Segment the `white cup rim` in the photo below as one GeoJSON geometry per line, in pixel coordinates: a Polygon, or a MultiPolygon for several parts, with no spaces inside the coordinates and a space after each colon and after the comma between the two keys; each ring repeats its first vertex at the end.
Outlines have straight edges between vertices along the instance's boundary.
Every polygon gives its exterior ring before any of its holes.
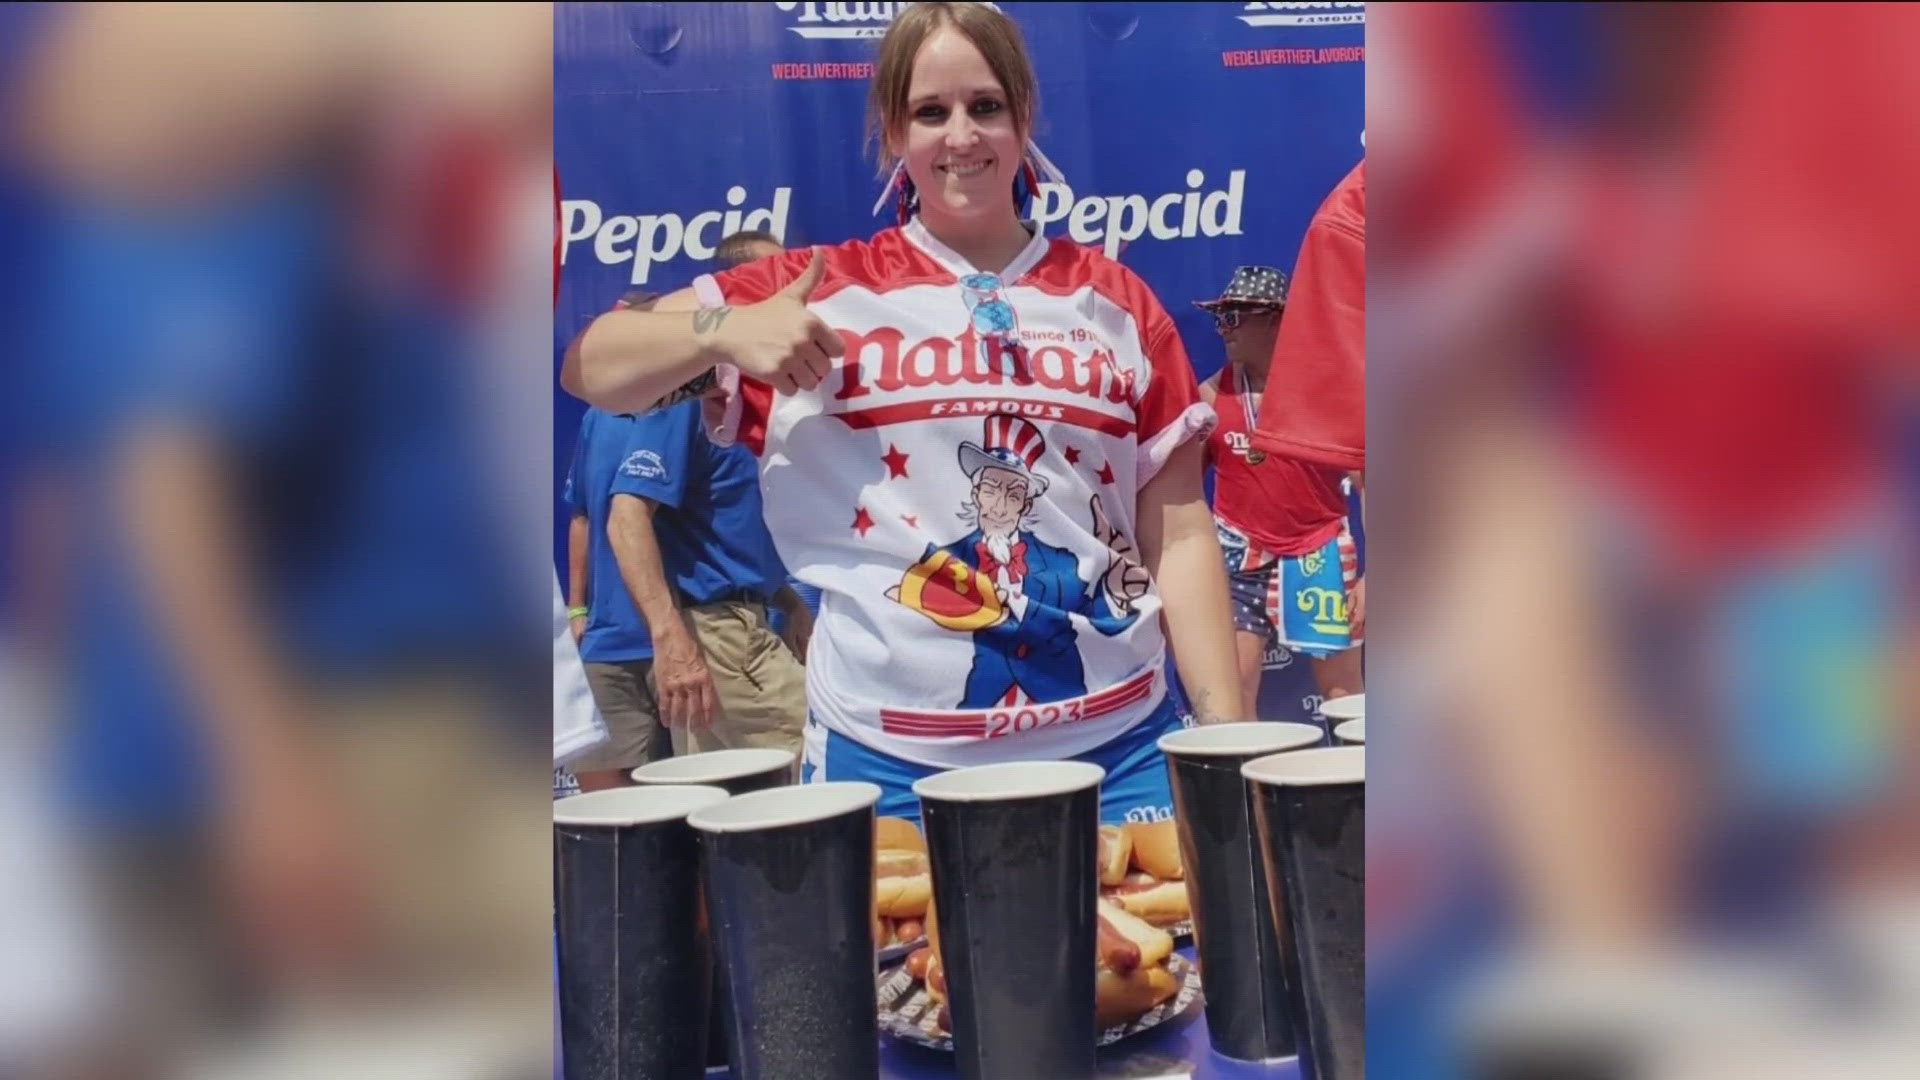
{"type": "Polygon", "coordinates": [[[1340,723],[1334,730],[1335,737],[1350,743],[1365,745],[1365,720],[1363,718],[1340,723]]]}
{"type": "Polygon", "coordinates": [[[1248,762],[1242,769],[1242,776],[1250,781],[1271,786],[1299,787],[1365,783],[1365,746],[1343,746],[1301,750],[1269,755],[1248,762]]]}
{"type": "Polygon", "coordinates": [[[1158,746],[1164,753],[1198,757],[1214,756],[1237,757],[1283,752],[1315,746],[1324,740],[1321,728],[1303,723],[1267,721],[1247,721],[1198,726],[1167,734],[1158,740],[1158,746]]]}
{"type": "Polygon", "coordinates": [[[1320,715],[1330,720],[1342,721],[1365,718],[1366,712],[1366,695],[1361,693],[1340,696],[1322,702],[1318,710],[1320,715]]]}
{"type": "Polygon", "coordinates": [[[792,751],[768,748],[744,748],[721,750],[673,757],[650,763],[632,770],[630,776],[637,784],[712,784],[771,771],[781,767],[791,767],[796,756],[792,751]]]}
{"type": "Polygon", "coordinates": [[[707,833],[730,833],[759,831],[813,823],[874,806],[881,796],[881,789],[875,784],[859,781],[844,781],[782,786],[736,796],[718,804],[705,807],[689,815],[689,824],[707,833]]]}
{"type": "Polygon", "coordinates": [[[912,791],[923,799],[951,802],[984,802],[1057,796],[1096,787],[1105,779],[1106,769],[1092,763],[1073,761],[1009,762],[949,770],[915,781],[912,791]]]}
{"type": "Polygon", "coordinates": [[[574,795],[555,801],[553,805],[553,820],[556,825],[614,827],[654,824],[687,817],[697,810],[723,802],[730,796],[719,787],[691,785],[650,785],[638,787],[625,787],[574,795]]]}

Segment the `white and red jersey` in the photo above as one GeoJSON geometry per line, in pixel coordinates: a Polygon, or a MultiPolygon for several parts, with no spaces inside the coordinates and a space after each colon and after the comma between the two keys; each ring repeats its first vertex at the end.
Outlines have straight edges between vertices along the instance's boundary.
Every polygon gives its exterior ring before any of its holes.
{"type": "MultiPolygon", "coordinates": [[[[1138,566],[1136,496],[1180,444],[1204,436],[1214,425],[1173,322],[1144,282],[1099,252],[1040,234],[1000,274],[984,278],[916,221],[827,250],[827,272],[808,307],[842,334],[847,353],[816,390],[788,396],[747,378],[740,387],[736,438],[759,455],[767,524],[787,568],[822,596],[808,666],[809,707],[824,725],[884,753],[938,767],[1071,756],[1106,742],[1154,712],[1165,695],[1159,590],[1138,566]],[[988,337],[975,327],[1015,325],[1010,335],[988,337]]],[[[695,286],[702,296],[737,306],[761,302],[799,276],[812,257],[804,248],[724,272],[695,286]]]]}

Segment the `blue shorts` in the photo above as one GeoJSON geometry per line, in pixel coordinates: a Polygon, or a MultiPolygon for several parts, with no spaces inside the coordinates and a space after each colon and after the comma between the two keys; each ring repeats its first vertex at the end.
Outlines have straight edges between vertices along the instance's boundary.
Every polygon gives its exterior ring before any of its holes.
{"type": "Polygon", "coordinates": [[[1289,650],[1322,659],[1362,644],[1353,637],[1346,596],[1358,577],[1358,550],[1350,531],[1344,529],[1318,549],[1299,556],[1276,556],[1264,551],[1234,527],[1216,518],[1216,530],[1227,564],[1230,604],[1236,629],[1256,634],[1289,650]]]}
{"type": "Polygon", "coordinates": [[[1855,807],[1884,793],[1897,778],[1898,748],[1895,697],[1901,554],[1890,537],[1867,529],[1837,537],[1817,552],[1739,573],[1727,586],[1711,616],[1713,664],[1721,712],[1722,744],[1734,765],[1734,788],[1754,800],[1808,812],[1855,807]]]}
{"type": "MultiPolygon", "coordinates": [[[[1101,819],[1104,824],[1143,823],[1173,818],[1173,801],[1164,756],[1156,744],[1163,735],[1183,729],[1184,721],[1170,694],[1152,715],[1114,739],[1071,759],[1101,766],[1107,771],[1101,785],[1101,819]]],[[[920,801],[911,789],[914,781],[946,770],[899,759],[870,748],[828,728],[822,765],[808,759],[802,763],[802,782],[839,781],[868,781],[883,789],[876,813],[920,823],[920,801]]],[[[809,717],[810,727],[819,722],[809,717]]]]}

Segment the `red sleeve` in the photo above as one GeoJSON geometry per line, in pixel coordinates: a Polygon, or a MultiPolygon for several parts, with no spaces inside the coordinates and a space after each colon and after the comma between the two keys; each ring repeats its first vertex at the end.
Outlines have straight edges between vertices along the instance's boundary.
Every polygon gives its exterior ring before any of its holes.
{"type": "Polygon", "coordinates": [[[1365,463],[1365,254],[1363,164],[1338,187],[1315,218],[1302,245],[1273,358],[1272,375],[1261,403],[1259,425],[1251,440],[1258,449],[1332,467],[1358,471],[1365,463]]]}
{"type": "Polygon", "coordinates": [[[800,276],[811,260],[813,248],[803,247],[728,269],[711,276],[728,304],[742,306],[763,302],[800,276]]]}
{"type": "Polygon", "coordinates": [[[1920,222],[1913,194],[1920,167],[1910,136],[1880,137],[1911,128],[1920,85],[1910,74],[1918,24],[1902,5],[1828,5],[1815,20],[1767,5],[1741,5],[1715,67],[1718,77],[1703,117],[1698,224],[1690,232],[1697,255],[1683,286],[1702,317],[1767,328],[1772,334],[1819,337],[1829,349],[1876,348],[1889,336],[1915,334],[1920,264],[1914,257],[1920,222]]]}
{"type": "Polygon", "coordinates": [[[740,381],[741,409],[739,425],[735,438],[738,443],[747,446],[757,458],[763,454],[773,402],[773,390],[769,385],[743,375],[740,381]]]}
{"type": "Polygon", "coordinates": [[[1142,487],[1157,474],[1176,449],[1195,438],[1204,438],[1217,422],[1214,412],[1201,399],[1195,373],[1173,321],[1146,285],[1134,278],[1137,297],[1130,306],[1139,320],[1142,346],[1148,366],[1147,382],[1136,403],[1136,436],[1139,456],[1138,483],[1142,487]]]}

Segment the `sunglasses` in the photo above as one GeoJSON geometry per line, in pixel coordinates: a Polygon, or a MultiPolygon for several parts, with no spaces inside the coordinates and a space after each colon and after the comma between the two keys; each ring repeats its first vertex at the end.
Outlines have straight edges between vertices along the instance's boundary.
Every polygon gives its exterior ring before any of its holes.
{"type": "Polygon", "coordinates": [[[1278,309],[1252,309],[1224,308],[1213,312],[1217,330],[1236,329],[1249,319],[1260,317],[1277,316],[1278,309]]]}
{"type": "Polygon", "coordinates": [[[960,282],[963,292],[963,301],[969,312],[971,325],[975,333],[982,338],[1014,339],[1017,328],[1017,318],[1013,308],[1004,295],[1004,284],[997,274],[979,273],[963,277],[960,282]]]}

